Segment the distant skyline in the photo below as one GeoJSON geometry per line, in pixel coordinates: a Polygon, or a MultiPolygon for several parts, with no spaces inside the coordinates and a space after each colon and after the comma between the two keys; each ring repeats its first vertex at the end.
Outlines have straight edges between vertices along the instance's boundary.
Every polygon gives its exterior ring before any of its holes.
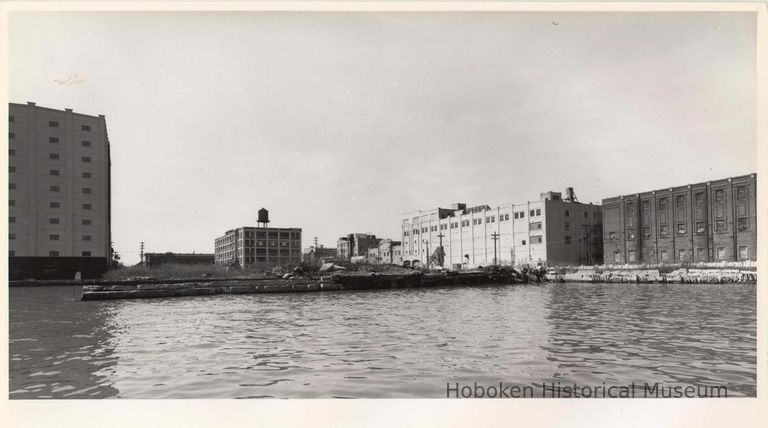
{"type": "Polygon", "coordinates": [[[401,214],[460,202],[496,206],[538,199],[539,193],[573,187],[580,202],[599,204],[602,198],[756,172],[756,17],[750,13],[465,12],[460,13],[166,12],[13,12],[9,14],[9,101],[106,115],[112,158],[112,241],[126,264],[138,262],[140,240],[146,242],[146,252],[213,252],[214,240],[228,229],[256,224],[257,209],[267,208],[275,227],[302,227],[304,248],[316,237],[329,248],[346,233],[370,233],[399,240],[401,214]]]}

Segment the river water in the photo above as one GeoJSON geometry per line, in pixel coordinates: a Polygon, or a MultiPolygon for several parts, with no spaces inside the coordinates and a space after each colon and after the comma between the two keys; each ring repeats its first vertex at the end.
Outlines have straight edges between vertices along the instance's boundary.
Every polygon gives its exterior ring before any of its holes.
{"type": "Polygon", "coordinates": [[[729,396],[756,396],[756,295],[755,284],[663,285],[593,284],[549,284],[313,293],[228,295],[80,303],[80,287],[10,288],[10,398],[297,398],[362,397],[367,398],[446,397],[448,384],[482,384],[541,385],[545,383],[604,385],[659,382],[664,385],[725,386],[729,396]]]}

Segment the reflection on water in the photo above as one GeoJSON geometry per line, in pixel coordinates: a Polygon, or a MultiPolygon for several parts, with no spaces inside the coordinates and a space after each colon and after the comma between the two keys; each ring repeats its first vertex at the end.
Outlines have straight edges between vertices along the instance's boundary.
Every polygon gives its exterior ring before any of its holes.
{"type": "Polygon", "coordinates": [[[364,397],[446,397],[446,382],[530,385],[556,381],[586,385],[655,382],[679,385],[726,385],[729,395],[756,395],[756,309],[754,284],[688,285],[557,284],[559,285],[450,288],[331,293],[229,295],[102,302],[79,302],[78,287],[10,288],[10,398],[86,398],[109,397],[142,398],[364,397]]]}

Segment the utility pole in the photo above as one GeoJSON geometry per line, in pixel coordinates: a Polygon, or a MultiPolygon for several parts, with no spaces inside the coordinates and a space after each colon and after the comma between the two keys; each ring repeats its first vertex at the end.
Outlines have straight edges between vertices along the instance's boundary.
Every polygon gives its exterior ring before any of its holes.
{"type": "Polygon", "coordinates": [[[424,242],[426,246],[426,259],[425,257],[426,264],[425,268],[429,268],[430,261],[429,242],[428,240],[424,240],[424,242]]]}
{"type": "Polygon", "coordinates": [[[496,232],[495,232],[491,234],[491,237],[494,242],[494,257],[493,261],[495,266],[497,263],[497,248],[496,244],[498,239],[499,239],[499,234],[496,232]]]}
{"type": "Polygon", "coordinates": [[[315,251],[317,250],[318,246],[318,238],[316,235],[313,240],[314,244],[315,251]]]}
{"type": "Polygon", "coordinates": [[[436,236],[439,238],[439,249],[440,253],[438,255],[438,261],[440,266],[443,267],[444,265],[444,252],[443,248],[442,239],[445,236],[441,231],[440,234],[436,236]]]}
{"type": "Polygon", "coordinates": [[[144,241],[141,241],[140,244],[140,262],[141,266],[144,266],[145,264],[144,257],[144,253],[145,245],[144,241]]]}

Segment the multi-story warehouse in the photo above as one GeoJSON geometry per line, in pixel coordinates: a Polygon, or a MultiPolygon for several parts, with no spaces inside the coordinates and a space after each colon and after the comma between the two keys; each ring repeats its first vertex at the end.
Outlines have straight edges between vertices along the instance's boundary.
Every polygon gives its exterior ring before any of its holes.
{"type": "Polygon", "coordinates": [[[607,263],[678,263],[756,260],[756,174],[742,176],[603,199],[604,248],[607,263]]]}
{"type": "Polygon", "coordinates": [[[542,193],[539,201],[490,208],[487,204],[468,208],[462,203],[453,204],[450,208],[438,208],[405,214],[402,218],[402,257],[404,264],[419,264],[443,262],[443,266],[455,268],[485,266],[493,264],[525,264],[534,263],[563,264],[589,264],[602,262],[602,227],[600,206],[578,203],[569,187],[567,199],[563,200],[559,192],[542,193]],[[438,250],[439,246],[443,249],[441,258],[438,250]]]}
{"type": "Polygon", "coordinates": [[[224,235],[215,239],[215,263],[222,265],[237,265],[242,267],[252,265],[273,265],[296,264],[300,263],[302,258],[301,241],[302,228],[244,227],[235,229],[229,230],[224,235]]]}
{"type": "Polygon", "coordinates": [[[312,265],[318,265],[322,264],[324,259],[331,259],[336,258],[337,254],[337,248],[327,248],[319,245],[317,246],[311,246],[308,248],[304,249],[302,257],[302,262],[312,265]]]}
{"type": "Polygon", "coordinates": [[[72,279],[79,271],[84,278],[99,277],[105,272],[111,259],[110,236],[110,148],[104,115],[92,116],[74,112],[70,109],[58,110],[38,106],[30,102],[26,104],[9,104],[9,271],[10,279],[39,278],[72,279]]]}

